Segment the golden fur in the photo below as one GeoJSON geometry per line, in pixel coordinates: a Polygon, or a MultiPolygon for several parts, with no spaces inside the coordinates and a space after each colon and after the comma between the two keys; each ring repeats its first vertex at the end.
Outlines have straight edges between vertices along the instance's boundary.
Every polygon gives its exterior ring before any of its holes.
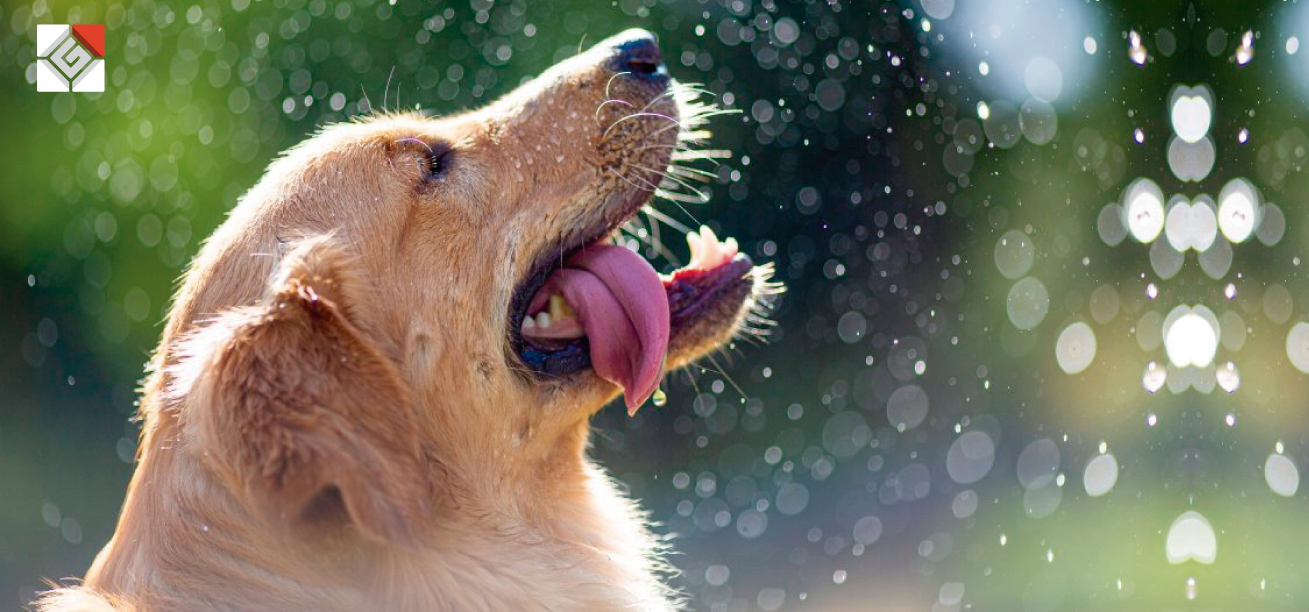
{"type": "MultiPolygon", "coordinates": [[[[538,256],[588,223],[632,213],[624,203],[645,197],[660,180],[678,141],[678,102],[666,89],[613,73],[612,46],[601,43],[480,111],[439,119],[407,114],[380,116],[328,128],[278,159],[204,246],[183,280],[143,393],[140,455],[115,534],[81,584],[49,592],[36,604],[42,612],[136,612],[206,610],[671,610],[677,602],[659,579],[664,567],[640,513],[586,457],[590,416],[616,395],[618,389],[589,371],[561,380],[534,378],[522,372],[505,341],[512,293],[538,256]],[[448,169],[438,181],[425,175],[431,147],[449,147],[448,169]]],[[[675,337],[668,364],[677,367],[730,339],[750,305],[747,298],[730,304],[729,320],[675,337]]]]}

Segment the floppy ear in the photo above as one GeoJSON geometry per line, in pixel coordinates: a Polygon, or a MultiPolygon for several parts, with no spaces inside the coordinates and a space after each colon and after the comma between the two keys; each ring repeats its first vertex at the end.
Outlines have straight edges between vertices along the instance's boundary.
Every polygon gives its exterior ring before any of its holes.
{"type": "Polygon", "coordinates": [[[189,341],[178,382],[178,392],[183,394],[182,419],[204,454],[265,519],[294,526],[322,514],[322,509],[342,508],[360,531],[376,539],[405,544],[430,501],[430,483],[409,392],[394,363],[348,319],[352,283],[348,260],[325,239],[305,243],[288,256],[263,308],[231,310],[207,325],[189,341]]]}

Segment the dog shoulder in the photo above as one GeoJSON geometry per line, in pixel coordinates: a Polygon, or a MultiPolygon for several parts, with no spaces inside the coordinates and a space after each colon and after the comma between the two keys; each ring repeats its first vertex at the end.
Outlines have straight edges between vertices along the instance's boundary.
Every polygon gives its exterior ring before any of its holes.
{"type": "Polygon", "coordinates": [[[90,588],[82,586],[58,588],[44,593],[34,602],[34,612],[136,612],[136,608],[125,602],[113,599],[90,588]]]}

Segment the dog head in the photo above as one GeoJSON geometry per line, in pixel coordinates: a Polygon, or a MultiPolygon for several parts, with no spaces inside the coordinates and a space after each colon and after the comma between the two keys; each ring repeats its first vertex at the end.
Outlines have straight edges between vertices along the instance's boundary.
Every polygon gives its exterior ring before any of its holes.
{"type": "Polygon", "coordinates": [[[182,350],[164,358],[183,426],[183,440],[255,506],[274,518],[298,520],[336,505],[364,532],[383,540],[404,541],[432,503],[458,505],[489,490],[518,499],[543,490],[517,484],[544,480],[580,464],[590,416],[620,392],[633,412],[656,390],[663,374],[729,341],[766,291],[766,272],[706,229],[690,234],[692,263],[660,276],[645,259],[610,239],[650,201],[676,152],[685,150],[698,112],[667,74],[651,34],[634,29],[558,65],[483,110],[442,118],[393,113],[330,127],[284,154],[241,202],[194,262],[169,325],[182,350]]]}

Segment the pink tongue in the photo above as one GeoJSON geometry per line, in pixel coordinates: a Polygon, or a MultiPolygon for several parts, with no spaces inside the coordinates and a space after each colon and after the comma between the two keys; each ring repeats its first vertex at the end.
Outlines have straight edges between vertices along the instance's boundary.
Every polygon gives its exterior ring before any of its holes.
{"type": "Polygon", "coordinates": [[[621,386],[629,412],[634,413],[655,391],[661,378],[670,334],[670,316],[666,293],[658,274],[643,257],[623,247],[610,245],[592,245],[572,257],[551,281],[555,288],[573,307],[589,341],[592,366],[599,376],[621,386]]]}

